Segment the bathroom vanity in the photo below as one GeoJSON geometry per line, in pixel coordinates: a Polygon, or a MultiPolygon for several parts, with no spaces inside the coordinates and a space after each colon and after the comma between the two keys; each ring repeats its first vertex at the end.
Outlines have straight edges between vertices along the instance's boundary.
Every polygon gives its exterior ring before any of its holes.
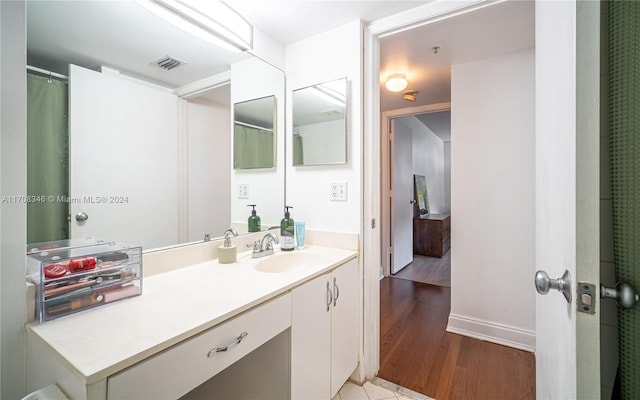
{"type": "Polygon", "coordinates": [[[252,259],[250,252],[242,253],[235,264],[220,264],[214,260],[165,272],[144,279],[143,295],[104,307],[66,317],[43,324],[32,323],[27,326],[27,389],[32,390],[55,383],[72,399],[144,399],[215,398],[226,391],[234,392],[234,387],[207,391],[208,387],[235,386],[249,391],[252,376],[241,376],[249,370],[280,373],[279,392],[293,399],[296,393],[313,393],[314,398],[332,398],[358,365],[359,306],[358,261],[356,251],[308,245],[304,250],[278,254],[259,259],[252,259]],[[247,364],[236,373],[230,366],[247,364]],[[214,380],[223,373],[227,375],[220,383],[214,380]]]}

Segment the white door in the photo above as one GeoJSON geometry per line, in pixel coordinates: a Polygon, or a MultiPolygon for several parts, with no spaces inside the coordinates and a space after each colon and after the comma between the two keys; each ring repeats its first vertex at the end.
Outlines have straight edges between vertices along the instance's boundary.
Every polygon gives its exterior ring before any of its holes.
{"type": "Polygon", "coordinates": [[[177,173],[177,97],[171,93],[123,79],[71,65],[69,81],[69,115],[70,225],[71,238],[91,236],[153,248],[175,244],[178,240],[177,173]],[[76,216],[83,213],[89,218],[80,222],[76,216]]]}
{"type": "Polygon", "coordinates": [[[391,242],[392,246],[391,273],[396,273],[413,261],[413,227],[412,223],[413,215],[413,180],[412,145],[412,133],[410,128],[403,125],[399,119],[392,119],[390,129],[391,158],[390,163],[392,171],[391,216],[391,242]]]}
{"type": "Polygon", "coordinates": [[[553,290],[546,295],[536,295],[536,396],[542,399],[575,399],[600,398],[599,306],[594,315],[576,312],[577,282],[589,282],[599,287],[599,100],[599,2],[578,2],[574,0],[564,2],[536,1],[536,267],[549,273],[551,278],[559,278],[567,268],[572,278],[572,299],[569,304],[563,296],[553,290]]]}

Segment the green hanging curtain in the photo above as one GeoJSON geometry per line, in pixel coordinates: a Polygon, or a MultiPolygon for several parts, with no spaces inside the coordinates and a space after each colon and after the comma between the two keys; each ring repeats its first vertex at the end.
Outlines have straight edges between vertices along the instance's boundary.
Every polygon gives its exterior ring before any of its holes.
{"type": "MultiPolygon", "coordinates": [[[[609,125],[611,137],[611,154],[614,237],[614,254],[617,281],[629,283],[638,290],[640,286],[640,36],[640,3],[632,1],[608,1],[607,6],[608,16],[609,76],[609,125]]],[[[633,309],[621,309],[618,315],[618,334],[620,365],[619,375],[621,395],[622,399],[640,399],[640,306],[636,305],[633,309]]]]}
{"type": "Polygon", "coordinates": [[[27,204],[27,239],[28,243],[67,239],[69,235],[68,214],[68,203],[61,199],[69,194],[68,147],[68,83],[27,73],[27,192],[30,200],[27,204]]]}
{"type": "Polygon", "coordinates": [[[263,168],[271,168],[275,167],[274,136],[273,132],[265,129],[259,129],[235,123],[234,126],[234,169],[240,169],[263,168]]]}
{"type": "Polygon", "coordinates": [[[303,140],[301,135],[297,133],[293,133],[293,165],[304,165],[303,140]]]}

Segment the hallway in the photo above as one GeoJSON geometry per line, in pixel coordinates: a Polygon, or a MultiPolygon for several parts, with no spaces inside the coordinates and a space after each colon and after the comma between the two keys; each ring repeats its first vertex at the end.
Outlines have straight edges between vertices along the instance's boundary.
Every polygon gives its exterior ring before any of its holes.
{"type": "Polygon", "coordinates": [[[535,399],[535,361],[534,354],[487,342],[445,332],[450,306],[450,288],[423,284],[407,280],[386,277],[381,282],[380,370],[378,377],[439,400],[454,399],[535,399]]]}
{"type": "Polygon", "coordinates": [[[408,265],[396,273],[393,277],[438,286],[451,287],[451,251],[447,251],[442,258],[425,256],[414,253],[412,262],[408,265]]]}

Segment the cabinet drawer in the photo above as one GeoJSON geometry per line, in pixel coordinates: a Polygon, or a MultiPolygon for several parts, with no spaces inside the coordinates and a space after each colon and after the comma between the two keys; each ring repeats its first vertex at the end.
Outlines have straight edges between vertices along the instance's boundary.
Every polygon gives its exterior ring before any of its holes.
{"type": "Polygon", "coordinates": [[[265,304],[244,313],[205,332],[186,340],[163,352],[137,364],[130,368],[113,376],[108,379],[108,399],[177,399],[209,379],[289,327],[291,323],[291,294],[285,294],[265,304]],[[236,341],[244,332],[248,333],[241,342],[225,351],[215,353],[210,358],[208,355],[212,349],[224,347],[236,341]]]}

